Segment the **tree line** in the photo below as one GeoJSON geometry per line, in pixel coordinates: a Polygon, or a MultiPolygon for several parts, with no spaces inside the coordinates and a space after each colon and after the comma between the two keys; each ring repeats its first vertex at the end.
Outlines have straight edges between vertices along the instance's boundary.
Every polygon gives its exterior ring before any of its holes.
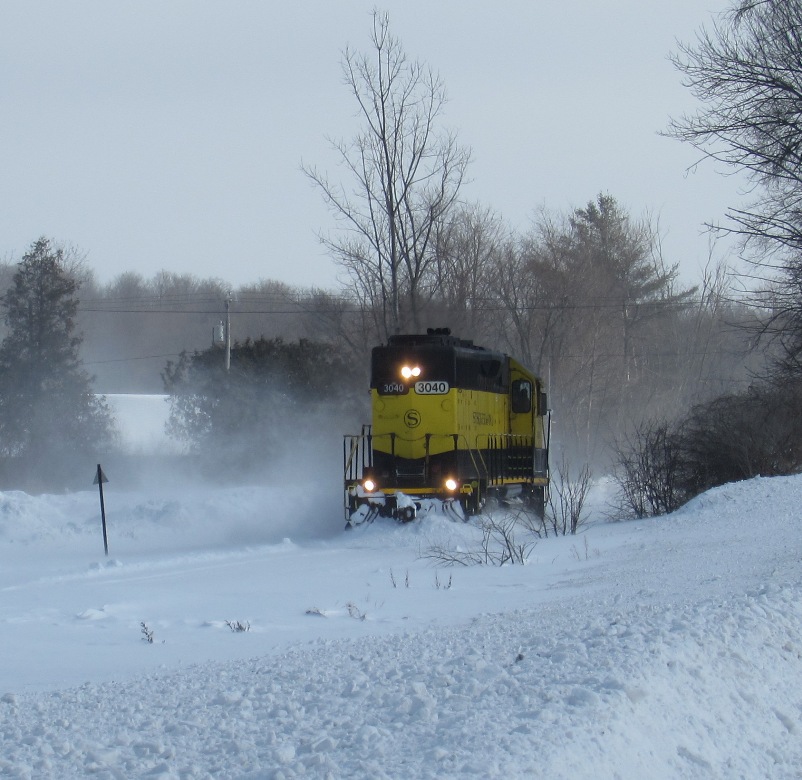
{"type": "MultiPolygon", "coordinates": [[[[349,420],[365,412],[369,349],[395,332],[442,326],[481,345],[510,352],[544,377],[554,414],[554,443],[578,463],[624,464],[653,420],[656,430],[688,419],[705,420],[704,405],[754,408],[740,399],[771,397],[755,379],[765,377],[779,394],[798,380],[802,331],[799,249],[794,238],[802,229],[796,206],[796,168],[784,158],[792,118],[793,92],[783,93],[788,71],[802,79],[777,35],[783,29],[790,38],[801,15],[800,2],[735,5],[731,14],[678,53],[675,63],[706,107],[696,116],[676,120],[668,132],[735,167],[752,170],[757,190],[766,194],[750,208],[733,212],[728,230],[740,235],[762,282],[736,294],[737,274],[711,257],[696,285],[682,284],[677,264],[662,257],[659,232],[651,220],[631,214],[610,194],[602,192],[566,214],[540,210],[526,232],[513,231],[494,210],[459,198],[471,154],[439,123],[446,92],[432,69],[408,58],[384,14],[374,13],[368,52],[344,51],[343,76],[361,118],[361,128],[350,141],[336,142],[345,181],[311,167],[304,171],[332,209],[339,229],[321,236],[347,279],[341,290],[302,289],[264,280],[232,291],[225,282],[163,272],[148,280],[129,272],[102,286],[74,256],[41,238],[18,266],[0,266],[6,316],[3,343],[12,354],[21,324],[11,315],[21,267],[39,250],[53,254],[63,276],[76,284],[64,297],[76,303],[68,319],[75,364],[96,376],[93,388],[101,392],[169,392],[173,398],[172,431],[213,456],[221,441],[214,431],[248,430],[250,417],[239,409],[250,398],[251,424],[256,418],[256,405],[269,396],[271,409],[301,402],[305,416],[325,395],[349,406],[349,420]],[[232,325],[232,372],[224,377],[218,331],[228,300],[232,325]],[[750,92],[744,85],[750,64],[767,81],[750,92]],[[727,112],[727,101],[737,101],[740,114],[727,112]],[[767,102],[773,72],[778,92],[767,102]],[[225,389],[239,402],[221,404],[225,389]]],[[[20,454],[4,443],[0,456],[12,460],[20,454]]],[[[255,426],[267,435],[272,424],[267,417],[255,426]]],[[[276,440],[264,452],[281,448],[276,440]]]]}
{"type": "Polygon", "coordinates": [[[703,158],[747,174],[751,184],[751,202],[730,208],[718,230],[739,237],[742,256],[750,263],[747,302],[756,314],[753,330],[760,345],[769,351],[767,364],[747,390],[726,393],[696,405],[685,416],[644,420],[618,450],[622,502],[637,516],[666,513],[709,487],[748,477],[798,473],[802,468],[802,291],[802,66],[802,2],[798,0],[738,0],[725,15],[680,48],[673,61],[701,105],[697,113],[675,119],[667,133],[698,148],[703,158]]]}
{"type": "MultiPolygon", "coordinates": [[[[418,303],[420,327],[448,325],[461,336],[517,356],[545,378],[554,414],[554,444],[577,462],[592,461],[601,469],[614,457],[609,445],[628,431],[633,420],[661,415],[673,417],[693,404],[745,383],[763,356],[750,351],[752,309],[732,300],[722,267],[714,267],[698,287],[679,287],[676,268],[665,268],[657,254],[654,234],[645,222],[632,219],[610,196],[602,195],[566,216],[542,215],[529,234],[516,236],[485,212],[455,212],[437,240],[440,261],[433,269],[471,262],[471,275],[450,273],[426,284],[441,289],[418,303]]],[[[54,328],[60,316],[55,311],[45,324],[18,321],[14,302],[30,294],[32,258],[46,258],[60,283],[60,306],[69,301],[70,317],[60,324],[72,347],[71,362],[83,371],[86,392],[170,393],[173,399],[170,434],[189,444],[194,457],[222,473],[243,472],[247,463],[257,469],[294,439],[287,423],[290,419],[311,438],[310,423],[336,417],[349,432],[367,417],[369,349],[382,340],[378,315],[348,289],[337,291],[293,288],[271,281],[231,290],[223,282],[161,272],[148,281],[129,272],[101,287],[83,265],[47,239],[39,239],[17,267],[4,301],[7,309],[5,350],[15,370],[5,375],[8,383],[30,369],[30,363],[11,359],[22,332],[54,328]],[[231,370],[226,372],[220,331],[229,299],[232,335],[231,370]],[[348,411],[332,415],[335,405],[348,411]]],[[[22,463],[21,451],[4,450],[8,462],[22,463]]],[[[9,401],[4,408],[11,419],[21,418],[9,401]]],[[[40,372],[59,364],[44,359],[40,372]]],[[[87,435],[86,446],[102,440],[87,435]]]]}

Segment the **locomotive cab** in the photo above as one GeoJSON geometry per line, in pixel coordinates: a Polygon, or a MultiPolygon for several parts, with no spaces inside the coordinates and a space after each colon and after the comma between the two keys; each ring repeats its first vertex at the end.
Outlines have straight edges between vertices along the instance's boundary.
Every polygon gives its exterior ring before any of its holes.
{"type": "Polygon", "coordinates": [[[517,496],[542,516],[548,482],[548,430],[545,397],[540,380],[509,356],[454,337],[445,330],[430,330],[426,335],[400,335],[391,337],[387,344],[373,348],[371,366],[371,423],[358,435],[345,436],[344,461],[347,523],[352,524],[383,514],[406,520],[414,519],[421,510],[441,505],[460,515],[479,513],[488,497],[505,500],[517,496]]]}

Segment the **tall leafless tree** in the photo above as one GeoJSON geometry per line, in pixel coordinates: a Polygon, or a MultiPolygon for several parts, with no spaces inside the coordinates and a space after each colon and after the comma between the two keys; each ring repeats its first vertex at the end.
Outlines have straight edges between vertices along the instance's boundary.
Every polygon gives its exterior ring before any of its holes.
{"type": "Polygon", "coordinates": [[[364,128],[350,140],[331,143],[352,182],[347,185],[334,181],[314,167],[303,167],[345,229],[345,233],[322,239],[338,262],[344,267],[356,292],[370,302],[372,310],[381,314],[379,325],[382,337],[406,327],[419,327],[419,311],[426,278],[434,261],[433,242],[436,227],[456,202],[470,156],[469,150],[459,145],[454,134],[439,131],[438,122],[447,96],[441,80],[427,65],[408,59],[399,40],[391,34],[388,14],[374,11],[371,35],[372,50],[366,55],[346,48],[342,63],[344,80],[357,103],[364,128]]]}
{"type": "Polygon", "coordinates": [[[726,229],[742,237],[747,257],[759,266],[761,277],[771,281],[756,297],[756,304],[765,308],[764,331],[779,337],[788,357],[781,367],[798,375],[802,372],[802,0],[736,0],[729,12],[707,29],[703,29],[692,43],[681,46],[673,61],[685,77],[685,84],[703,104],[696,114],[681,116],[672,123],[668,133],[697,147],[705,158],[725,163],[730,169],[743,172],[751,179],[757,197],[743,208],[730,207],[726,229]]]}
{"type": "Polygon", "coordinates": [[[437,227],[435,242],[435,266],[431,275],[431,308],[437,311],[437,321],[448,324],[454,332],[486,344],[492,337],[492,322],[498,319],[498,312],[494,296],[493,281],[501,257],[510,238],[509,232],[499,215],[488,208],[475,204],[455,208],[437,227]]]}

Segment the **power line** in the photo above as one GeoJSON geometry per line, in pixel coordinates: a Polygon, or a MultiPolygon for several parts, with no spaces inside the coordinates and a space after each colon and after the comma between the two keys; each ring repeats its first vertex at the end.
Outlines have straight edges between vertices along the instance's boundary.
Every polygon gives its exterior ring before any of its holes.
{"type": "Polygon", "coordinates": [[[99,365],[115,363],[122,363],[145,360],[170,358],[175,357],[180,357],[181,353],[172,353],[168,354],[152,355],[122,358],[88,361],[84,362],[84,365],[99,365]]]}
{"type": "MultiPolygon", "coordinates": [[[[511,311],[524,312],[543,311],[541,312],[609,309],[620,309],[625,306],[629,310],[647,311],[656,309],[681,311],[694,308],[704,302],[699,300],[682,302],[672,301],[625,302],[602,298],[595,302],[534,304],[523,306],[511,306],[500,303],[468,306],[464,311],[485,312],[511,311]]],[[[219,315],[224,312],[224,306],[212,308],[172,308],[176,304],[170,304],[171,308],[164,307],[146,306],[135,308],[113,308],[109,306],[80,305],[79,310],[85,313],[132,314],[219,315]]],[[[238,316],[255,315],[297,315],[309,313],[309,302],[298,301],[295,308],[238,308],[234,311],[238,316]]],[[[358,307],[327,307],[312,308],[311,313],[320,314],[362,314],[364,310],[358,307]]],[[[729,301],[736,305],[742,305],[749,308],[769,308],[740,301],[729,301]]]]}
{"type": "MultiPolygon", "coordinates": [[[[696,351],[683,351],[639,353],[627,355],[623,353],[598,353],[590,354],[561,352],[558,357],[562,360],[607,359],[628,359],[638,362],[644,362],[654,358],[681,358],[723,355],[732,356],[743,356],[743,350],[721,349],[707,349],[696,351]]],[[[87,366],[148,360],[153,359],[176,358],[180,357],[182,352],[154,355],[136,356],[130,357],[88,361],[83,362],[87,366]]],[[[202,350],[192,349],[182,351],[188,353],[192,353],[202,350]]]]}

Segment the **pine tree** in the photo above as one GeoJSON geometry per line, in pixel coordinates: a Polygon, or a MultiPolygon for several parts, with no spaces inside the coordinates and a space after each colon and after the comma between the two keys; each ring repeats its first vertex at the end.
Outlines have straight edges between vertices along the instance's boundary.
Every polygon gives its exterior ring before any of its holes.
{"type": "Polygon", "coordinates": [[[331,425],[337,436],[365,414],[355,397],[357,392],[354,382],[362,376],[353,370],[342,352],[330,344],[302,339],[296,343],[262,337],[233,344],[229,371],[225,371],[222,352],[216,347],[192,354],[184,352],[176,363],[169,361],[162,375],[171,405],[168,432],[198,456],[201,467],[210,467],[217,476],[248,478],[249,472],[264,473],[267,466],[281,462],[305,464],[309,450],[316,450],[331,425]],[[298,448],[308,450],[303,456],[297,452],[298,448]]]}
{"type": "Polygon", "coordinates": [[[91,379],[83,368],[78,351],[82,340],[75,332],[75,318],[79,302],[76,296],[79,284],[66,270],[63,249],[54,247],[47,238],[39,238],[19,263],[10,288],[0,300],[4,309],[7,334],[0,347],[0,455],[3,481],[19,487],[65,487],[79,468],[91,475],[92,455],[110,443],[113,436],[111,417],[106,404],[91,393],[91,379]]]}

